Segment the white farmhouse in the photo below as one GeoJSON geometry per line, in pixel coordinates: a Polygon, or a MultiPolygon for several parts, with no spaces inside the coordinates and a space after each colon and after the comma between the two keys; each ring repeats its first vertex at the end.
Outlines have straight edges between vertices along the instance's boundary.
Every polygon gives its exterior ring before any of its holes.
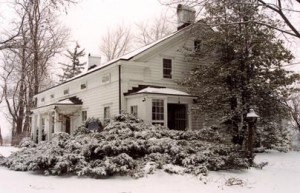
{"type": "Polygon", "coordinates": [[[36,108],[32,110],[32,134],[35,140],[42,141],[42,133],[45,133],[49,140],[52,134],[58,132],[63,132],[72,133],[89,117],[99,118],[101,120],[108,119],[114,115],[124,112],[131,113],[150,124],[161,124],[166,126],[171,129],[182,130],[192,129],[197,126],[193,120],[192,107],[196,97],[184,92],[184,88],[180,87],[177,82],[185,77],[193,67],[186,59],[183,50],[191,50],[196,49],[198,40],[190,36],[190,27],[184,27],[193,21],[190,17],[196,13],[180,5],[178,6],[179,30],[162,39],[126,55],[103,64],[100,64],[99,58],[89,56],[89,70],[63,83],[41,92],[35,95],[36,108]],[[185,13],[187,16],[180,15],[185,13]]]}

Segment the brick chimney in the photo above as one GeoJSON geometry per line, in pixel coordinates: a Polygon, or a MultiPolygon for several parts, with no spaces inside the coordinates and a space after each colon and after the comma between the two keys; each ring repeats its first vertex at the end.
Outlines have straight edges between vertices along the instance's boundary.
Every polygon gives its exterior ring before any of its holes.
{"type": "Polygon", "coordinates": [[[177,9],[177,30],[179,30],[195,22],[196,13],[195,9],[186,5],[178,4],[177,9]]]}

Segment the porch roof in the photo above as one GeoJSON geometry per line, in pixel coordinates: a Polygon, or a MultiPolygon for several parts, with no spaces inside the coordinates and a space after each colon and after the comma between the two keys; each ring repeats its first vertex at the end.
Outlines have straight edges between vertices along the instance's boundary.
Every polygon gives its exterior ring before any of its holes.
{"type": "Polygon", "coordinates": [[[160,88],[149,87],[145,88],[136,92],[129,94],[128,96],[132,95],[145,94],[156,94],[163,95],[180,96],[189,97],[198,98],[195,96],[193,96],[185,92],[173,89],[167,88],[160,88]]]}
{"type": "Polygon", "coordinates": [[[57,102],[42,106],[38,107],[34,109],[31,110],[34,112],[45,112],[53,110],[54,111],[61,111],[62,113],[67,112],[65,113],[69,113],[77,111],[81,108],[83,102],[76,97],[71,97],[57,102]]]}

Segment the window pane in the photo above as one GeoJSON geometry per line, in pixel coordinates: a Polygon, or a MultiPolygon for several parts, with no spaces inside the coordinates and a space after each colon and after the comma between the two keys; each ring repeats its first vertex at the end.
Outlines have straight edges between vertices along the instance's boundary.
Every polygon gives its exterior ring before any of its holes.
{"type": "Polygon", "coordinates": [[[82,122],[86,121],[87,119],[87,111],[82,111],[82,122]]]}
{"type": "Polygon", "coordinates": [[[160,99],[153,99],[152,104],[152,120],[159,120],[163,121],[164,119],[164,100],[160,99]]]}
{"type": "Polygon", "coordinates": [[[135,106],[131,106],[130,110],[131,108],[130,113],[136,117],[137,117],[138,113],[138,108],[136,104],[135,106]]]}
{"type": "Polygon", "coordinates": [[[109,119],[110,117],[110,107],[104,107],[104,119],[109,119]]]}
{"type": "Polygon", "coordinates": [[[172,60],[170,59],[163,59],[163,78],[172,78],[172,60]]]}

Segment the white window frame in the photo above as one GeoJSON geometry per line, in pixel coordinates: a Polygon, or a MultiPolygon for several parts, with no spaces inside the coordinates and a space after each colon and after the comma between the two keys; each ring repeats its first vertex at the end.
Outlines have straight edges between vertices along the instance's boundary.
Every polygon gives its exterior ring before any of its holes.
{"type": "Polygon", "coordinates": [[[152,99],[151,110],[151,120],[152,124],[158,124],[165,125],[165,117],[166,119],[165,110],[166,110],[165,103],[165,99],[159,98],[154,98],[152,99]],[[156,107],[154,106],[155,102],[158,103],[160,103],[159,106],[156,107]],[[157,110],[159,111],[160,111],[161,112],[156,112],[152,111],[155,109],[157,110]],[[163,108],[161,109],[159,110],[159,108],[163,108]]]}
{"type": "Polygon", "coordinates": [[[63,93],[64,95],[68,95],[69,93],[69,88],[65,89],[64,88],[63,93]]]}
{"type": "Polygon", "coordinates": [[[111,83],[111,73],[106,73],[108,74],[104,74],[101,78],[101,84],[107,84],[111,83]]]}
{"type": "Polygon", "coordinates": [[[133,105],[131,106],[130,107],[130,114],[135,115],[133,116],[138,117],[138,105],[133,105]]]}
{"type": "Polygon", "coordinates": [[[81,113],[81,121],[84,122],[86,121],[88,116],[87,115],[87,110],[82,110],[81,113]]]}
{"type": "Polygon", "coordinates": [[[80,84],[80,90],[84,90],[87,89],[87,84],[88,83],[84,82],[80,84]],[[84,88],[81,87],[84,85],[84,88]]]}
{"type": "Polygon", "coordinates": [[[163,58],[162,61],[162,70],[163,78],[166,79],[172,79],[173,77],[173,59],[169,58],[163,58]],[[171,62],[171,66],[169,68],[165,68],[165,60],[167,60],[171,62]],[[164,71],[166,70],[170,70],[170,74],[165,74],[164,71]]]}
{"type": "Polygon", "coordinates": [[[112,118],[111,117],[111,106],[104,106],[103,111],[104,115],[103,113],[104,120],[112,118]],[[107,113],[106,109],[110,110],[108,112],[109,113],[107,116],[107,113]]]}

